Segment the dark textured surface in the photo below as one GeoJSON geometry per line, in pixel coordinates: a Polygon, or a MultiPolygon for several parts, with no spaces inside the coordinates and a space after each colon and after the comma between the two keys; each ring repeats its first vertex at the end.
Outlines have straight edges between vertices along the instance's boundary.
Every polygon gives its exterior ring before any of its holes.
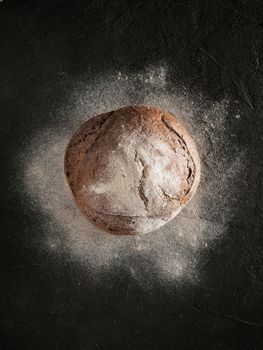
{"type": "Polygon", "coordinates": [[[263,250],[262,233],[263,229],[262,146],[263,64],[262,60],[263,6],[261,1],[149,1],[4,1],[0,2],[0,92],[1,114],[1,260],[1,349],[178,349],[263,349],[263,305],[263,250]],[[229,225],[228,235],[202,257],[203,274],[200,286],[180,288],[163,288],[157,283],[151,292],[141,290],[121,268],[104,276],[103,283],[98,286],[91,285],[82,269],[70,261],[47,254],[38,255],[30,245],[29,227],[34,227],[34,240],[41,236],[43,228],[41,215],[29,209],[25,195],[14,190],[14,175],[17,170],[13,159],[33,133],[44,126],[58,123],[53,112],[71,88],[63,73],[79,75],[89,70],[91,75],[116,67],[134,71],[164,58],[173,68],[170,79],[187,84],[189,91],[201,91],[212,100],[218,100],[228,95],[232,113],[241,113],[242,117],[238,125],[229,123],[237,143],[245,145],[248,150],[249,175],[244,180],[244,187],[235,189],[242,194],[234,217],[229,225]],[[240,110],[236,112],[236,100],[240,110]]]}

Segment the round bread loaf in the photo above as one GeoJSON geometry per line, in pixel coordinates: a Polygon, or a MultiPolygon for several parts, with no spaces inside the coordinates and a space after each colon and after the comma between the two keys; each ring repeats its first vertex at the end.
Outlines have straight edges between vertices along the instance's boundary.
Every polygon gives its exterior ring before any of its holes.
{"type": "Polygon", "coordinates": [[[78,129],[69,142],[65,155],[65,174],[78,206],[91,222],[97,226],[111,233],[118,234],[142,234],[156,229],[174,218],[195,193],[200,179],[200,162],[194,141],[174,115],[149,106],[128,106],[89,119],[78,129]]]}

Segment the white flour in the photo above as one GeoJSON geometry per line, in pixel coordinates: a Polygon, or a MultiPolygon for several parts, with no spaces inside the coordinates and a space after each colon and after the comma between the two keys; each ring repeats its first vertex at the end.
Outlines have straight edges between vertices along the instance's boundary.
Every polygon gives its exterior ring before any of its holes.
{"type": "MultiPolygon", "coordinates": [[[[101,208],[101,203],[104,198],[103,212],[109,213],[109,214],[138,216],[143,217],[160,215],[167,205],[168,201],[164,193],[172,197],[181,194],[181,189],[186,185],[182,179],[186,177],[185,172],[188,171],[187,166],[188,160],[186,152],[178,147],[176,155],[170,145],[159,138],[155,136],[148,136],[142,135],[138,132],[131,135],[124,132],[123,136],[114,150],[104,149],[104,157],[108,160],[96,167],[96,171],[92,184],[87,187],[83,186],[82,191],[85,197],[89,197],[89,203],[92,203],[92,208],[100,212],[101,208]],[[139,192],[140,180],[144,171],[145,164],[147,164],[147,172],[145,176],[143,187],[143,191],[147,199],[147,207],[139,192]],[[177,162],[170,162],[177,156],[177,162]],[[104,197],[101,199],[97,198],[101,193],[104,197]]],[[[175,210],[180,206],[179,198],[175,206],[175,210]]]]}
{"type": "Polygon", "coordinates": [[[210,248],[225,233],[234,211],[237,194],[232,193],[239,183],[245,160],[244,151],[236,147],[226,127],[228,115],[228,104],[226,100],[214,103],[209,103],[199,96],[187,96],[187,88],[171,86],[167,80],[168,68],[164,65],[159,67],[150,67],[139,73],[114,72],[107,75],[103,74],[91,83],[87,77],[78,80],[68,76],[75,87],[66,104],[56,113],[60,123],[57,128],[45,129],[34,136],[28,146],[18,158],[21,164],[23,189],[31,197],[34,208],[38,208],[43,215],[45,234],[38,238],[38,247],[58,255],[66,254],[68,258],[78,263],[89,272],[89,278],[98,283],[102,274],[120,266],[131,274],[132,278],[144,288],[151,288],[153,281],[180,283],[197,283],[202,276],[198,263],[203,251],[210,248]],[[70,137],[77,127],[90,116],[110,111],[129,104],[148,104],[168,111],[178,116],[195,139],[201,158],[201,182],[196,195],[177,217],[165,226],[154,232],[143,236],[130,237],[120,237],[106,234],[98,231],[88,223],[76,207],[65,179],[63,168],[64,151],[70,137]]]}

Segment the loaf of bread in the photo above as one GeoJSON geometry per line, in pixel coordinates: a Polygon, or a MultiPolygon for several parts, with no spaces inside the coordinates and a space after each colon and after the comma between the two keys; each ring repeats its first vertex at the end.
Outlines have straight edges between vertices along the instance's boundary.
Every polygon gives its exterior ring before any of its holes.
{"type": "Polygon", "coordinates": [[[128,106],[89,119],[78,129],[69,142],[65,154],[65,172],[67,180],[78,206],[90,221],[102,229],[115,234],[141,234],[152,231],[163,225],[176,216],[182,208],[195,193],[200,179],[200,163],[198,153],[194,141],[175,116],[161,110],[148,106],[128,106]]]}

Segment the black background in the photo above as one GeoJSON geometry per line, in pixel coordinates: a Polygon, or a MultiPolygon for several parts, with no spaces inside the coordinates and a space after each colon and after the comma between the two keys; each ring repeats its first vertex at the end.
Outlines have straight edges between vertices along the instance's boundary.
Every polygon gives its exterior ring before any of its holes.
{"type": "Polygon", "coordinates": [[[263,276],[262,207],[263,203],[262,168],[263,46],[263,1],[226,0],[130,1],[126,0],[114,1],[99,0],[93,1],[11,1],[5,0],[0,3],[0,38],[1,180],[1,349],[223,349],[263,349],[263,319],[262,312],[263,276]],[[132,72],[163,59],[175,68],[176,80],[187,81],[189,91],[201,91],[212,100],[219,100],[227,94],[234,101],[238,100],[242,118],[236,131],[239,143],[247,146],[250,168],[247,185],[236,190],[242,192],[242,202],[229,227],[229,237],[203,255],[204,282],[197,288],[185,286],[180,292],[173,288],[163,288],[157,283],[151,292],[142,291],[122,269],[112,271],[110,276],[105,276],[105,283],[92,287],[84,277],[80,267],[71,262],[47,253],[39,256],[31,246],[30,227],[35,226],[34,237],[42,234],[41,215],[28,207],[26,194],[17,192],[14,182],[17,175],[15,156],[36,129],[40,129],[45,125],[58,123],[50,113],[68,93],[68,82],[63,80],[63,72],[73,75],[89,74],[94,75],[116,67],[132,72]]]}

